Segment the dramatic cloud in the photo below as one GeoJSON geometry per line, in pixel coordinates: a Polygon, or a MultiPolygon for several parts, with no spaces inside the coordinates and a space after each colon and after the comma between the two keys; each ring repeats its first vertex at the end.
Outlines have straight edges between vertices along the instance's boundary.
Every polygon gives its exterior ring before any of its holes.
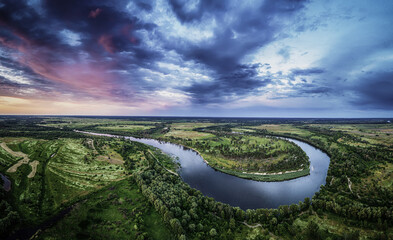
{"type": "Polygon", "coordinates": [[[353,89],[355,96],[355,100],[352,102],[356,105],[359,105],[363,107],[389,109],[393,109],[393,96],[392,92],[393,88],[393,70],[392,72],[388,72],[370,73],[366,74],[353,89]]]}
{"type": "Polygon", "coordinates": [[[367,116],[372,112],[380,116],[390,116],[393,112],[393,101],[391,91],[393,87],[393,31],[392,2],[381,0],[376,2],[340,1],[308,1],[286,0],[272,1],[204,0],[186,1],[180,0],[130,1],[126,0],[112,1],[94,0],[90,1],[68,0],[5,0],[0,3],[0,113],[21,114],[25,113],[60,114],[56,109],[63,109],[66,114],[165,115],[198,115],[287,116],[344,116],[340,111],[345,110],[348,116],[367,116]]]}

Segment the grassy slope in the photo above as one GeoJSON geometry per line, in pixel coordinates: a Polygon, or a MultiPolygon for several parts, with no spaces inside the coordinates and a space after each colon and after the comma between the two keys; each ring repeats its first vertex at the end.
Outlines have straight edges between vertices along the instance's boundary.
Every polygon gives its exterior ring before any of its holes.
{"type": "Polygon", "coordinates": [[[137,186],[128,179],[126,179],[111,185],[91,196],[84,202],[80,204],[63,219],[50,229],[41,234],[39,239],[88,239],[92,236],[96,239],[136,239],[138,235],[144,232],[148,233],[148,239],[171,239],[173,237],[168,229],[163,223],[160,216],[141,194],[137,186]]]}
{"type": "MultiPolygon", "coordinates": [[[[50,239],[64,239],[64,235],[69,239],[79,239],[91,236],[102,239],[112,238],[119,239],[129,238],[134,239],[140,234],[147,232],[149,239],[172,239],[172,235],[164,224],[160,216],[147,202],[134,184],[129,182],[129,177],[125,175],[122,156],[120,152],[123,142],[119,140],[110,139],[100,140],[100,146],[91,146],[91,139],[88,145],[86,139],[71,139],[43,140],[19,138],[5,139],[12,150],[26,153],[31,160],[39,161],[36,175],[32,178],[26,178],[32,168],[27,164],[21,165],[16,172],[7,174],[12,182],[12,189],[9,195],[10,200],[20,213],[23,225],[38,224],[73,202],[78,201],[88,194],[89,198],[86,204],[82,201],[77,204],[78,208],[71,213],[70,217],[64,220],[44,236],[50,239]],[[115,158],[115,164],[111,164],[111,160],[115,158]],[[109,184],[111,189],[105,188],[109,184]]],[[[177,169],[171,158],[159,152],[154,153],[160,157],[162,164],[171,169],[177,169]]],[[[140,160],[140,150],[125,156],[132,159],[140,160]]],[[[3,159],[9,165],[14,163],[15,159],[5,153],[3,159]]]]}
{"type": "Polygon", "coordinates": [[[82,140],[68,139],[50,140],[52,141],[30,139],[31,140],[14,140],[8,144],[15,151],[21,151],[28,154],[31,161],[39,161],[36,174],[33,178],[26,178],[33,168],[27,164],[22,164],[15,173],[7,173],[12,182],[12,188],[11,193],[14,204],[17,208],[26,222],[38,222],[50,214],[64,204],[79,196],[84,195],[118,179],[124,178],[124,167],[117,165],[113,165],[103,161],[86,161],[85,156],[92,153],[92,150],[87,148],[81,144],[82,140]]]}

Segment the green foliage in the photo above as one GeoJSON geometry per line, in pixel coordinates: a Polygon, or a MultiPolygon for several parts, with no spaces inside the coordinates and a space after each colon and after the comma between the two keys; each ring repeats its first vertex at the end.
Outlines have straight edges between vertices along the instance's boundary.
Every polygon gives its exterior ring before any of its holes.
{"type": "MultiPolygon", "coordinates": [[[[6,236],[9,232],[19,221],[19,214],[15,211],[14,211],[12,207],[7,201],[3,200],[1,200],[0,205],[0,237],[2,236],[6,236]]],[[[3,197],[3,194],[0,194],[1,197],[3,197]]]]}
{"type": "MultiPolygon", "coordinates": [[[[386,124],[354,124],[362,120],[351,120],[349,127],[348,120],[256,120],[226,119],[197,120],[157,118],[150,122],[145,119],[50,118],[3,117],[0,121],[0,137],[15,137],[7,144],[13,151],[21,151],[29,155],[30,159],[39,161],[36,176],[30,179],[26,177],[31,171],[30,165],[23,165],[14,173],[7,174],[12,181],[12,192],[1,192],[0,227],[5,237],[11,230],[42,222],[69,206],[74,208],[68,216],[39,236],[44,239],[81,239],[89,237],[123,239],[228,239],[357,239],[361,238],[388,239],[393,237],[393,198],[392,181],[393,151],[390,138],[378,131],[390,131],[386,124]],[[226,171],[250,170],[255,171],[273,169],[295,169],[300,166],[293,161],[286,165],[280,165],[280,157],[290,152],[294,157],[298,154],[291,144],[262,137],[266,135],[287,136],[307,142],[327,152],[332,159],[325,185],[311,200],[307,198],[297,205],[282,206],[277,209],[258,209],[245,211],[216,201],[191,188],[175,175],[165,169],[176,170],[177,166],[173,159],[143,144],[100,137],[89,137],[73,132],[73,128],[119,134],[159,138],[171,131],[172,124],[188,122],[187,128],[197,121],[195,128],[190,127],[186,132],[208,132],[209,138],[173,138],[169,140],[198,149],[207,160],[217,159],[223,162],[226,171]],[[262,156],[277,160],[270,165],[253,163],[262,156]],[[124,166],[109,163],[116,158],[124,162],[124,166]],[[113,182],[129,177],[117,183],[113,182]]],[[[18,160],[0,149],[0,161],[3,171],[18,160]]]]}
{"type": "Polygon", "coordinates": [[[319,227],[315,222],[311,221],[310,221],[307,226],[306,233],[307,238],[311,240],[316,240],[320,239],[319,231],[319,227]]]}
{"type": "Polygon", "coordinates": [[[90,196],[85,202],[76,205],[72,211],[63,219],[50,229],[46,231],[40,238],[43,239],[77,239],[82,236],[94,236],[95,239],[173,239],[173,236],[163,222],[160,216],[146,200],[139,190],[136,184],[130,179],[126,179],[110,185],[90,196]]]}

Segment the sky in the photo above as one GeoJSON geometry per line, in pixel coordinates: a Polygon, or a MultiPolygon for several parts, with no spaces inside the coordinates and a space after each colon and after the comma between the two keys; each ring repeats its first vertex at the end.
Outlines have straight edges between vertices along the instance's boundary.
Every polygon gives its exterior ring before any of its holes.
{"type": "Polygon", "coordinates": [[[223,117],[393,117],[393,0],[349,1],[336,0],[316,1],[274,0],[268,1],[236,0],[158,0],[154,1],[134,0],[92,1],[68,0],[0,0],[0,114],[92,115],[141,116],[200,116],[223,117]]]}

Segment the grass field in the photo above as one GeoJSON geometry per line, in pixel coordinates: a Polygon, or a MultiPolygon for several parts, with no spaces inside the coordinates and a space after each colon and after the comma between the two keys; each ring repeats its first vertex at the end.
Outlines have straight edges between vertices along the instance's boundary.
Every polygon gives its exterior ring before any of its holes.
{"type": "Polygon", "coordinates": [[[169,126],[173,129],[176,130],[192,130],[196,128],[203,128],[211,126],[220,125],[218,124],[211,123],[205,122],[207,123],[199,122],[183,122],[181,123],[173,123],[169,126]]]}
{"type": "Polygon", "coordinates": [[[200,132],[188,130],[189,131],[183,130],[171,130],[171,131],[165,134],[164,137],[171,137],[187,139],[204,139],[214,137],[214,135],[207,133],[200,132]]]}
{"type": "Polygon", "coordinates": [[[302,136],[308,136],[311,134],[306,130],[302,129],[290,124],[263,124],[258,126],[244,127],[246,129],[250,129],[267,130],[267,131],[279,134],[283,134],[288,133],[297,135],[302,136]]]}
{"type": "Polygon", "coordinates": [[[124,169],[122,166],[116,165],[109,162],[98,160],[100,156],[96,158],[88,155],[92,154],[92,150],[82,145],[80,140],[72,140],[68,139],[59,141],[60,146],[57,151],[49,161],[46,170],[48,189],[53,197],[54,203],[56,207],[63,203],[66,199],[71,199],[81,194],[85,194],[108,183],[124,177],[123,173],[124,169]]]}
{"type": "Polygon", "coordinates": [[[130,121],[115,119],[109,119],[87,118],[76,118],[69,117],[65,118],[44,118],[39,125],[51,127],[62,128],[66,127],[69,128],[75,128],[77,129],[92,126],[98,125],[107,126],[112,126],[116,127],[117,126],[138,125],[142,126],[147,125],[153,125],[158,122],[148,121],[130,121]]]}
{"type": "Polygon", "coordinates": [[[213,134],[195,131],[192,129],[198,128],[202,128],[207,127],[215,125],[211,123],[173,123],[168,126],[169,132],[168,132],[161,137],[170,137],[186,139],[204,139],[214,137],[214,135],[213,134]]]}
{"type": "Polygon", "coordinates": [[[371,235],[376,239],[378,239],[377,234],[381,232],[376,225],[372,227],[368,228],[361,227],[357,223],[353,221],[349,221],[341,217],[339,217],[333,214],[327,213],[320,215],[315,213],[311,215],[306,217],[301,217],[296,219],[293,224],[296,228],[299,228],[305,231],[309,222],[312,221],[316,223],[319,227],[320,236],[327,232],[332,233],[338,236],[347,236],[346,239],[351,239],[348,234],[358,232],[360,237],[358,239],[362,240],[369,239],[371,235]]]}
{"type": "Polygon", "coordinates": [[[354,141],[347,143],[349,144],[364,147],[368,147],[371,143],[372,145],[379,144],[387,146],[393,149],[393,124],[310,124],[309,126],[322,128],[327,129],[331,131],[341,131],[359,138],[364,142],[354,141]]]}
{"type": "Polygon", "coordinates": [[[148,125],[133,125],[127,124],[129,125],[118,125],[102,126],[98,126],[97,129],[107,130],[114,131],[115,131],[134,132],[142,130],[146,130],[149,129],[154,128],[154,126],[148,125]]]}

